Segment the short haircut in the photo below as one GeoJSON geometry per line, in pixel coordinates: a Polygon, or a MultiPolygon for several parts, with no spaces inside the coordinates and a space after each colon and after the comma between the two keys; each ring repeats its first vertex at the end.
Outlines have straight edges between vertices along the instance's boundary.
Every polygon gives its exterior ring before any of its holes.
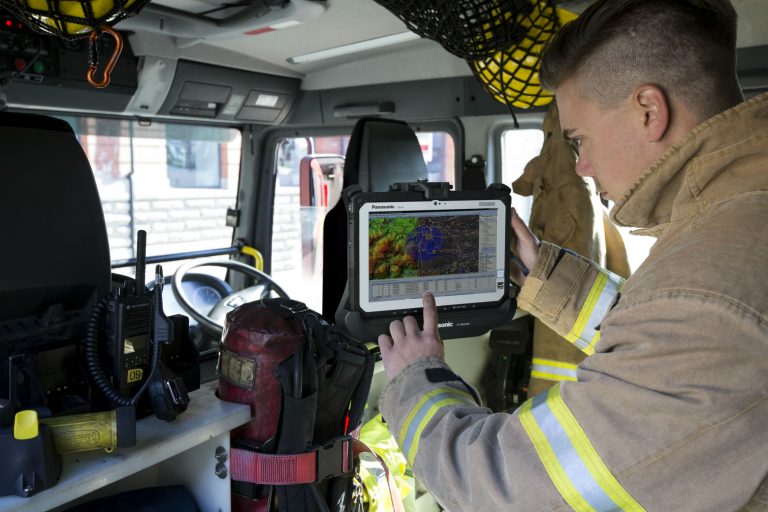
{"type": "Polygon", "coordinates": [[[644,83],[656,84],[668,95],[676,98],[702,120],[730,107],[742,99],[736,72],[736,35],[737,15],[729,0],[597,0],[578,18],[561,29],[542,55],[540,75],[545,88],[554,90],[571,77],[577,79],[579,93],[587,99],[595,100],[604,106],[611,106],[628,97],[637,85],[644,83]]]}

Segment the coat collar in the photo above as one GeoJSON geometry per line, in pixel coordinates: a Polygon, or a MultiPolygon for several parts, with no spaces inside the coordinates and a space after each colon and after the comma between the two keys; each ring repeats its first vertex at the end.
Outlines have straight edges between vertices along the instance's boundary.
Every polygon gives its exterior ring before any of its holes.
{"type": "Polygon", "coordinates": [[[677,144],[664,153],[635,183],[611,210],[611,219],[618,225],[641,228],[638,233],[659,236],[670,223],[686,219],[703,210],[712,203],[749,190],[768,190],[768,92],[742,103],[707,120],[697,126],[677,144]],[[761,162],[759,171],[754,167],[761,162]]]}

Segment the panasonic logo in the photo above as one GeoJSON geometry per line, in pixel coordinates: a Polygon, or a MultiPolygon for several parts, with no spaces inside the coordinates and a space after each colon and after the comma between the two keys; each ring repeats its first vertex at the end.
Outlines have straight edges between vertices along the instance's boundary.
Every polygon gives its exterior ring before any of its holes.
{"type": "Polygon", "coordinates": [[[444,328],[453,327],[455,323],[451,322],[444,322],[442,323],[438,323],[438,328],[444,328]]]}
{"type": "Polygon", "coordinates": [[[393,205],[373,205],[372,203],[371,208],[374,209],[393,209],[396,207],[393,205]]]}

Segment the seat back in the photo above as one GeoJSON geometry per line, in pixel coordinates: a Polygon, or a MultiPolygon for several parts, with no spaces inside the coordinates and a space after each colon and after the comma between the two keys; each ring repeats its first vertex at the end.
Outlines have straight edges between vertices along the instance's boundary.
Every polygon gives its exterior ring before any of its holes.
{"type": "Polygon", "coordinates": [[[0,209],[2,249],[0,253],[0,365],[5,365],[5,355],[39,345],[59,341],[84,329],[83,318],[89,314],[89,308],[109,291],[111,274],[108,240],[100,199],[90,164],[71,128],[66,122],[52,117],[30,114],[0,113],[0,209]]]}
{"type": "MultiPolygon", "coordinates": [[[[343,186],[360,185],[363,191],[383,192],[389,190],[389,185],[399,182],[412,182],[427,178],[427,169],[418,139],[413,131],[406,123],[393,120],[374,118],[363,118],[358,121],[353,130],[348,147],[345,160],[343,186]]],[[[333,322],[336,310],[342,298],[347,280],[347,218],[343,202],[339,201],[336,206],[325,216],[323,238],[323,287],[322,314],[328,321],[333,322]]]]}

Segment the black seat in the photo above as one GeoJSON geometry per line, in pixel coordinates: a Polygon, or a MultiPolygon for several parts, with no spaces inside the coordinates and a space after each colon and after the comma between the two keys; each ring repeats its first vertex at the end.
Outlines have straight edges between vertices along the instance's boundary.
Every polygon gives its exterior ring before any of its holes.
{"type": "MultiPolygon", "coordinates": [[[[399,182],[412,182],[427,178],[427,169],[418,139],[412,129],[405,122],[375,118],[363,118],[358,121],[353,130],[347,150],[344,168],[343,186],[360,185],[363,191],[387,191],[391,184],[399,182]]],[[[323,249],[323,290],[322,313],[325,318],[332,322],[337,308],[342,298],[347,279],[347,236],[346,211],[341,200],[326,216],[324,222],[323,249]]]]}
{"type": "Polygon", "coordinates": [[[64,121],[50,117],[30,114],[0,113],[0,209],[2,249],[0,253],[0,379],[0,397],[7,396],[8,357],[17,354],[37,353],[43,348],[81,337],[93,305],[109,292],[111,275],[108,239],[100,200],[91,167],[70,126],[64,121]]]}

